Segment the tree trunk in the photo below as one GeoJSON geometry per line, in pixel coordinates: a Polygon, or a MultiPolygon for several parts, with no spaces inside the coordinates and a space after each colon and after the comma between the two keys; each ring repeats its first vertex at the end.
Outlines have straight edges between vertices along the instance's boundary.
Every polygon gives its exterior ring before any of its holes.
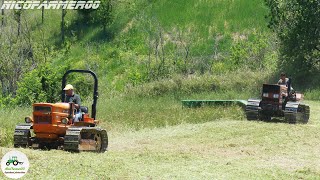
{"type": "Polygon", "coordinates": [[[17,16],[18,30],[18,36],[20,36],[21,26],[21,15],[22,11],[20,10],[19,9],[17,16]]]}
{"type": "MultiPolygon", "coordinates": [[[[61,37],[62,43],[64,43],[65,37],[65,23],[64,19],[66,15],[66,10],[62,8],[62,12],[61,27],[61,37]]],[[[64,2],[66,0],[62,1],[64,2]]]]}
{"type": "MultiPolygon", "coordinates": [[[[4,9],[1,9],[1,17],[2,15],[1,20],[1,25],[3,28],[4,24],[4,9]]],[[[4,1],[4,0],[2,2],[3,5],[4,1]]]]}
{"type": "Polygon", "coordinates": [[[42,8],[42,21],[41,21],[43,25],[44,21],[44,5],[42,8]]]}
{"type": "Polygon", "coordinates": [[[161,60],[161,68],[162,74],[164,70],[165,72],[165,55],[164,46],[164,42],[163,37],[162,30],[163,29],[159,28],[160,30],[159,35],[160,39],[161,53],[161,57],[162,55],[161,60]]]}

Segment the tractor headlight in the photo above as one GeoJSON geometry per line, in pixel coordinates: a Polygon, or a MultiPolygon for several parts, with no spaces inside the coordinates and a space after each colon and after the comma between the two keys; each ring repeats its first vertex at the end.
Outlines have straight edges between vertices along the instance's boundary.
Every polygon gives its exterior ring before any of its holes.
{"type": "Polygon", "coordinates": [[[269,96],[268,93],[263,93],[263,97],[268,97],[269,96]]]}
{"type": "Polygon", "coordinates": [[[64,118],[60,121],[64,124],[67,124],[69,120],[67,119],[69,118],[64,118]]]}
{"type": "Polygon", "coordinates": [[[273,98],[278,99],[279,98],[279,94],[273,94],[273,98]]]}
{"type": "Polygon", "coordinates": [[[33,122],[32,118],[28,116],[29,117],[25,117],[25,121],[26,123],[30,123],[33,122]]]}

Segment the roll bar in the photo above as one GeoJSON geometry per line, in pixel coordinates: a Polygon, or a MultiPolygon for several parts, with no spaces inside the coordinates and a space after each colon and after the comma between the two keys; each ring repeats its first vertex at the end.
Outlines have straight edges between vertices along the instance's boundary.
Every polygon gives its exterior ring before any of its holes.
{"type": "Polygon", "coordinates": [[[66,85],[66,81],[67,77],[70,73],[84,73],[91,74],[93,76],[94,80],[94,86],[93,99],[92,110],[91,117],[94,119],[96,119],[96,108],[98,96],[98,80],[96,74],[90,70],[68,70],[63,76],[62,80],[62,84],[61,101],[63,102],[65,99],[65,94],[64,90],[63,90],[66,85]]]}

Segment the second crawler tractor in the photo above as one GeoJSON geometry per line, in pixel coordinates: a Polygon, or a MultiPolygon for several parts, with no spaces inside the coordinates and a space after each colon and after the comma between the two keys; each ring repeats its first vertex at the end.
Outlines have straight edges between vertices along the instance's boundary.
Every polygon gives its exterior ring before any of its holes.
{"type": "Polygon", "coordinates": [[[261,99],[249,99],[246,108],[246,116],[248,120],[262,120],[266,121],[271,120],[272,117],[282,117],[288,122],[293,124],[296,123],[304,123],[302,124],[308,123],[309,118],[310,114],[310,110],[309,106],[301,102],[303,98],[303,94],[294,92],[291,89],[291,79],[289,79],[288,87],[280,85],[268,84],[263,84],[262,90],[261,99]]]}

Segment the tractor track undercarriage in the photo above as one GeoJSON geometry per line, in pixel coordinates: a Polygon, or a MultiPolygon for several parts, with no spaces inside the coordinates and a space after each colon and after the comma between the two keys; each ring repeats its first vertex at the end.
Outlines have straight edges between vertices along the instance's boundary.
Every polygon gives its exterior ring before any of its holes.
{"type": "MultiPolygon", "coordinates": [[[[275,117],[283,117],[287,122],[292,124],[299,123],[305,124],[308,123],[309,118],[310,114],[310,108],[308,105],[298,102],[288,102],[285,107],[285,110],[283,111],[283,115],[275,117]]],[[[268,116],[263,113],[263,109],[261,109],[260,104],[260,100],[257,100],[249,99],[246,108],[245,112],[246,114],[247,120],[271,120],[271,116],[268,116]]]]}
{"type": "Polygon", "coordinates": [[[25,147],[39,148],[43,149],[45,148],[49,149],[54,148],[63,149],[67,151],[78,152],[83,151],[87,151],[103,153],[107,150],[108,142],[108,138],[106,130],[100,128],[94,127],[70,127],[66,132],[66,134],[62,140],[63,141],[59,141],[43,144],[41,139],[36,139],[35,137],[31,137],[32,124],[20,124],[16,126],[14,136],[14,147],[22,147],[27,148],[25,147]]]}
{"type": "Polygon", "coordinates": [[[31,146],[32,143],[31,138],[31,134],[30,129],[32,129],[32,124],[24,123],[25,124],[20,124],[16,126],[14,134],[14,147],[27,147],[31,146]]]}
{"type": "Polygon", "coordinates": [[[66,134],[64,138],[64,144],[63,146],[64,150],[71,151],[77,151],[75,152],[84,151],[104,152],[106,152],[108,144],[108,139],[106,130],[100,129],[101,128],[89,127],[70,127],[66,132],[66,134]]]}

